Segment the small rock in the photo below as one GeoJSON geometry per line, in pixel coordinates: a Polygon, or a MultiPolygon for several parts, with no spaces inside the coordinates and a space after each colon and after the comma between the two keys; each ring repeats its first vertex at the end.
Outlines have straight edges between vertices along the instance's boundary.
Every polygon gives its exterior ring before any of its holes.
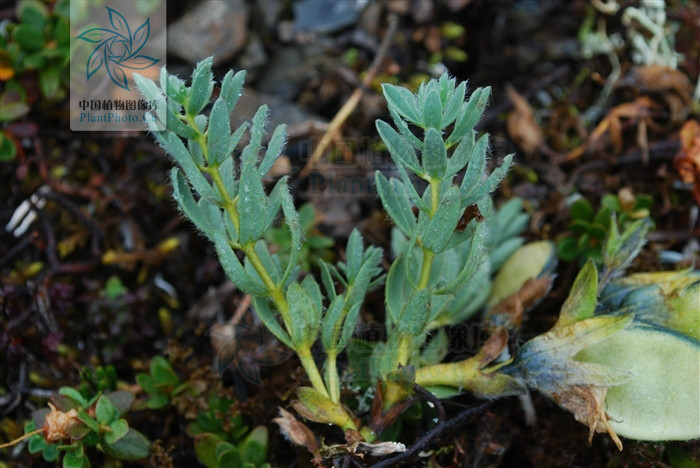
{"type": "Polygon", "coordinates": [[[366,32],[373,35],[377,35],[381,24],[382,5],[377,2],[372,2],[365,9],[360,16],[359,26],[366,32]]]}
{"type": "Polygon", "coordinates": [[[410,0],[390,0],[385,4],[388,10],[401,15],[405,14],[409,11],[410,7],[410,0]]]}
{"type": "Polygon", "coordinates": [[[169,27],[168,36],[168,49],[177,56],[193,64],[209,56],[214,56],[216,63],[224,62],[230,59],[242,48],[246,41],[249,10],[246,2],[242,0],[225,1],[215,0],[208,0],[198,5],[169,27]]]}
{"type": "Polygon", "coordinates": [[[267,94],[259,93],[250,88],[244,88],[244,92],[237,104],[231,117],[231,121],[234,128],[246,121],[256,112],[261,105],[267,104],[269,108],[267,131],[268,136],[271,135],[273,130],[280,124],[287,124],[287,127],[309,121],[321,121],[325,120],[312,114],[302,107],[296,104],[288,102],[278,97],[267,94]]]}
{"type": "Polygon", "coordinates": [[[256,0],[254,8],[255,16],[261,18],[263,23],[267,29],[272,29],[278,24],[278,19],[284,8],[282,1],[278,0],[256,0]]]}
{"type": "Polygon", "coordinates": [[[291,20],[283,20],[278,22],[277,29],[277,34],[278,38],[281,43],[289,43],[293,41],[295,37],[294,30],[294,22],[291,20]]]}
{"type": "Polygon", "coordinates": [[[451,12],[456,12],[462,9],[468,5],[473,1],[471,0],[447,0],[446,4],[449,10],[453,11],[451,12]]]}
{"type": "Polygon", "coordinates": [[[290,100],[294,100],[303,86],[309,81],[309,68],[303,66],[305,62],[301,48],[296,47],[283,47],[278,50],[269,62],[256,87],[262,92],[272,94],[290,100]]]}
{"type": "Polygon", "coordinates": [[[360,13],[367,3],[367,0],[300,0],[293,3],[295,22],[295,30],[300,31],[306,31],[320,33],[332,33],[352,25],[356,23],[360,13]]]}
{"type": "Polygon", "coordinates": [[[432,0],[413,0],[412,5],[412,16],[414,20],[417,24],[422,24],[427,22],[431,20],[433,16],[434,10],[434,6],[432,0]]]}
{"type": "Polygon", "coordinates": [[[267,63],[268,57],[266,53],[261,39],[257,34],[252,33],[244,51],[238,60],[238,68],[246,70],[248,74],[248,79],[253,81],[255,80],[260,68],[267,63]]]}

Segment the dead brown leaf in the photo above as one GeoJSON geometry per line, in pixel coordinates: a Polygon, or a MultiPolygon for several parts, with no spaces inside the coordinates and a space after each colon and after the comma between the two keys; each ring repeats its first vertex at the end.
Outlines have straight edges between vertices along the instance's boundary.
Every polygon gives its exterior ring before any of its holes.
{"type": "Polygon", "coordinates": [[[296,419],[294,415],[282,408],[279,409],[280,416],[272,421],[278,424],[283,435],[289,439],[294,444],[306,447],[315,457],[318,457],[318,444],[312,431],[304,424],[296,419]]]}
{"type": "Polygon", "coordinates": [[[658,65],[634,67],[624,79],[620,81],[620,85],[636,88],[644,94],[657,94],[659,101],[664,103],[668,111],[668,121],[672,127],[680,125],[687,117],[689,112],[693,89],[693,85],[687,75],[678,70],[658,65]]]}
{"type": "Polygon", "coordinates": [[[606,116],[596,127],[586,142],[566,155],[566,160],[573,160],[585,153],[604,150],[609,142],[613,147],[613,155],[622,154],[624,145],[622,132],[623,128],[623,120],[630,120],[638,126],[637,142],[643,154],[648,154],[647,135],[647,127],[658,128],[652,118],[660,107],[657,103],[647,96],[641,96],[633,101],[621,104],[611,109],[606,116]]]}
{"type": "Polygon", "coordinates": [[[554,276],[546,276],[538,279],[533,278],[529,278],[516,293],[502,300],[488,311],[486,318],[490,323],[505,327],[512,330],[520,328],[524,313],[546,295],[551,288],[554,276]]]}
{"type": "Polygon", "coordinates": [[[490,336],[477,355],[481,358],[479,367],[483,368],[500,356],[507,346],[508,340],[508,332],[506,328],[500,327],[493,331],[492,335],[490,336]]]}
{"type": "Polygon", "coordinates": [[[684,125],[680,131],[681,148],[674,160],[674,165],[679,174],[681,180],[686,183],[693,184],[693,194],[697,203],[700,204],[700,124],[694,120],[688,120],[684,125]]]}
{"type": "Polygon", "coordinates": [[[543,145],[544,139],[544,135],[541,129],[535,120],[533,112],[531,107],[525,98],[516,91],[512,86],[508,85],[506,89],[515,109],[507,115],[507,131],[510,137],[515,143],[519,147],[528,155],[532,154],[543,145]]]}
{"type": "Polygon", "coordinates": [[[623,81],[624,84],[638,87],[643,93],[665,93],[671,91],[675,92],[682,100],[686,104],[690,102],[693,89],[693,85],[685,74],[678,70],[658,65],[650,65],[646,66],[634,67],[623,81]]]}

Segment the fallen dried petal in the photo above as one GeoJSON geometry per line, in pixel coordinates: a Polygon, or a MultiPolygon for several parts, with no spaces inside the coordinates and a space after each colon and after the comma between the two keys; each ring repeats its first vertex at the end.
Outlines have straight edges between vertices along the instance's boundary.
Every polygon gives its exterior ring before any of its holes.
{"type": "Polygon", "coordinates": [[[45,417],[44,432],[45,439],[49,442],[57,442],[69,439],[69,431],[75,426],[82,423],[79,421],[77,411],[74,408],[67,412],[63,412],[57,409],[50,401],[48,404],[51,410],[45,417]]]}
{"type": "Polygon", "coordinates": [[[571,412],[577,421],[581,422],[589,427],[589,443],[591,442],[595,432],[607,432],[621,452],[623,447],[619,438],[608,422],[608,417],[604,409],[604,402],[607,391],[607,387],[602,387],[587,385],[575,385],[563,392],[552,395],[553,400],[561,407],[571,412]]]}
{"type": "Polygon", "coordinates": [[[404,444],[395,442],[384,442],[373,444],[368,443],[364,442],[359,442],[357,446],[356,450],[360,452],[369,454],[373,456],[381,456],[388,455],[399,452],[406,452],[406,447],[404,444]]]}
{"type": "Polygon", "coordinates": [[[311,452],[315,454],[319,448],[315,437],[312,431],[304,424],[299,421],[289,412],[282,408],[279,408],[280,417],[274,419],[274,422],[278,424],[283,435],[289,439],[294,444],[306,447],[311,452]]]}

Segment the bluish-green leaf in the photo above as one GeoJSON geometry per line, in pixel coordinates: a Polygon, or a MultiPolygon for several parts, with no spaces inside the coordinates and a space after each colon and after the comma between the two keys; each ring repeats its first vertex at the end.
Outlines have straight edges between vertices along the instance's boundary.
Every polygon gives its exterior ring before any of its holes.
{"type": "Polygon", "coordinates": [[[268,304],[266,298],[262,297],[253,297],[253,301],[254,309],[258,317],[272,334],[289,347],[293,348],[292,341],[288,333],[284,330],[275,317],[268,304]]]}
{"type": "Polygon", "coordinates": [[[134,72],[133,77],[135,82],[142,95],[149,101],[155,101],[156,105],[156,109],[164,110],[167,107],[163,93],[153,81],[134,72]]]}
{"type": "Polygon", "coordinates": [[[496,167],[489,176],[486,183],[488,192],[487,193],[494,191],[505,177],[510,169],[514,155],[513,153],[512,153],[505,156],[501,165],[496,167]]]}
{"type": "Polygon", "coordinates": [[[229,141],[227,153],[231,154],[235,151],[241,140],[245,132],[249,127],[248,123],[244,122],[233,132],[229,141]]]}
{"type": "Polygon", "coordinates": [[[387,310],[387,321],[394,324],[398,322],[402,310],[408,299],[411,292],[409,282],[407,278],[406,267],[406,258],[400,255],[393,263],[389,271],[386,282],[385,294],[385,298],[387,310]]]}
{"type": "Polygon", "coordinates": [[[442,252],[451,238],[460,219],[463,211],[460,200],[460,193],[456,186],[452,186],[444,196],[433,217],[428,224],[425,234],[422,239],[424,247],[435,253],[442,252]]]}
{"type": "Polygon", "coordinates": [[[364,253],[361,264],[357,273],[353,278],[348,278],[349,284],[346,301],[351,307],[362,303],[371,283],[373,278],[380,276],[382,270],[379,266],[382,259],[382,250],[375,247],[369,247],[364,253]]]}
{"type": "Polygon", "coordinates": [[[412,236],[416,226],[415,216],[411,210],[412,204],[402,182],[396,179],[387,179],[384,175],[377,171],[375,175],[377,190],[385,209],[394,222],[401,231],[408,236],[412,236]]]}
{"type": "Polygon", "coordinates": [[[195,115],[194,122],[195,126],[198,132],[200,133],[204,133],[207,129],[207,128],[209,121],[209,117],[205,115],[201,114],[196,116],[195,115]]]}
{"type": "Polygon", "coordinates": [[[418,193],[414,185],[403,166],[399,165],[397,168],[401,177],[401,179],[410,199],[414,205],[418,207],[421,212],[428,212],[429,208],[422,198],[418,193]]]}
{"type": "Polygon", "coordinates": [[[435,291],[435,294],[449,294],[464,286],[479,270],[481,266],[486,260],[486,249],[485,247],[488,230],[486,223],[482,222],[476,224],[474,235],[470,242],[469,251],[463,267],[458,276],[444,286],[435,291]]]}
{"type": "Polygon", "coordinates": [[[187,113],[194,116],[200,113],[208,103],[212,93],[214,84],[212,78],[211,68],[213,61],[213,57],[208,57],[197,64],[192,74],[191,92],[187,106],[187,113]]]}
{"type": "Polygon", "coordinates": [[[321,340],[325,350],[328,351],[337,351],[337,339],[340,337],[344,318],[345,301],[343,296],[336,296],[336,297],[330,304],[324,315],[321,331],[321,340]]]}
{"type": "MultiPolygon", "coordinates": [[[[166,128],[170,131],[181,137],[194,140],[198,138],[198,132],[194,129],[182,122],[174,112],[172,108],[171,101],[168,101],[168,110],[165,112],[166,116],[166,128]]],[[[148,122],[155,125],[155,122],[148,122]]]]}
{"type": "Polygon", "coordinates": [[[401,312],[398,318],[397,328],[399,333],[414,336],[418,336],[424,332],[430,315],[430,304],[431,294],[429,290],[425,289],[421,289],[413,293],[401,312]]]}
{"type": "Polygon", "coordinates": [[[348,342],[352,336],[356,327],[358,321],[361,304],[358,303],[351,307],[344,320],[341,336],[336,346],[337,351],[339,352],[344,350],[348,342]]]}
{"type": "Polygon", "coordinates": [[[387,102],[389,109],[392,109],[406,119],[415,124],[420,124],[420,116],[414,95],[407,89],[402,87],[386,84],[382,84],[383,93],[387,102]]]}
{"type": "Polygon", "coordinates": [[[422,149],[422,141],[412,133],[407,124],[391,107],[390,110],[390,115],[393,121],[400,133],[410,145],[417,149],[422,149]]]}
{"type": "Polygon", "coordinates": [[[363,254],[364,249],[363,247],[362,236],[356,228],[352,230],[347,243],[346,254],[347,259],[346,260],[347,269],[346,273],[349,281],[352,282],[357,275],[362,264],[363,254]]]}
{"type": "Polygon", "coordinates": [[[179,105],[183,105],[188,97],[188,91],[184,81],[175,75],[168,75],[164,68],[161,73],[161,86],[168,98],[179,105]]]}
{"type": "Polygon", "coordinates": [[[414,149],[408,142],[387,123],[381,120],[377,120],[375,125],[380,136],[386,145],[396,165],[404,165],[417,174],[423,173],[414,149]]]}
{"type": "Polygon", "coordinates": [[[309,294],[317,311],[322,311],[323,309],[322,300],[323,302],[323,297],[319,286],[315,279],[312,275],[308,275],[303,279],[301,284],[306,290],[309,294]]]}
{"type": "Polygon", "coordinates": [[[330,301],[334,301],[337,296],[331,270],[334,267],[328,264],[328,263],[321,259],[319,263],[321,271],[321,277],[326,293],[326,295],[330,301]]]}
{"type": "Polygon", "coordinates": [[[186,177],[192,185],[195,190],[201,195],[215,202],[219,203],[224,202],[222,198],[211,186],[194,162],[191,156],[179,137],[171,133],[166,143],[165,148],[177,162],[182,169],[186,177]]]}
{"type": "Polygon", "coordinates": [[[457,147],[448,161],[447,171],[446,172],[445,177],[451,177],[463,169],[469,162],[471,158],[475,143],[474,132],[469,135],[467,135],[462,139],[457,147]]]}
{"type": "Polygon", "coordinates": [[[258,158],[262,147],[262,140],[267,120],[268,107],[263,104],[258,110],[252,120],[250,130],[250,140],[247,146],[243,150],[241,157],[243,165],[252,164],[257,165],[258,158]]]}
{"type": "Polygon", "coordinates": [[[173,196],[184,213],[204,234],[211,238],[213,234],[213,228],[208,220],[200,210],[194,199],[190,189],[179,168],[172,168],[171,173],[171,179],[173,186],[173,196]]]}
{"type": "Polygon", "coordinates": [[[268,146],[263,159],[259,166],[259,172],[262,178],[267,174],[280,155],[284,147],[286,139],[286,125],[279,125],[275,130],[268,144],[268,146]]]}
{"type": "Polygon", "coordinates": [[[426,128],[432,128],[437,130],[441,130],[442,108],[442,103],[438,92],[434,91],[430,91],[426,96],[426,97],[423,109],[423,126],[426,128]]]}
{"type": "Polygon", "coordinates": [[[219,174],[222,180],[224,186],[227,192],[231,197],[235,197],[238,193],[238,185],[237,181],[235,177],[235,168],[234,161],[232,157],[227,157],[221,164],[218,169],[219,174]]]}
{"type": "MultiPolygon", "coordinates": [[[[281,278],[281,273],[278,266],[273,257],[270,253],[267,247],[267,243],[262,240],[255,243],[254,249],[258,257],[264,268],[268,273],[275,283],[279,282],[281,278]]],[[[255,271],[252,267],[250,268],[255,271]]]]}
{"type": "Polygon", "coordinates": [[[239,197],[240,240],[242,244],[256,241],[261,238],[264,231],[267,211],[267,200],[261,178],[255,166],[251,164],[244,164],[241,170],[239,197]]]}
{"type": "Polygon", "coordinates": [[[445,173],[447,166],[447,155],[444,143],[439,131],[434,128],[429,128],[425,134],[424,148],[422,154],[422,164],[424,172],[434,179],[442,179],[445,173]]]}
{"type": "Polygon", "coordinates": [[[463,104],[461,113],[457,119],[453,131],[446,141],[448,147],[458,142],[472,130],[481,117],[490,96],[491,88],[487,87],[485,88],[479,88],[474,91],[467,102],[463,104]]]}
{"type": "Polygon", "coordinates": [[[512,237],[499,244],[495,249],[490,252],[489,259],[490,262],[494,271],[499,270],[503,264],[507,261],[509,257],[523,245],[524,239],[520,237],[512,237]]]}
{"type": "Polygon", "coordinates": [[[228,154],[230,135],[231,137],[230,126],[230,121],[228,107],[226,103],[222,98],[218,98],[213,105],[210,117],[209,129],[207,135],[207,155],[209,166],[217,166],[222,163],[228,154]]]}
{"type": "Polygon", "coordinates": [[[287,279],[289,278],[297,264],[299,256],[303,234],[298,215],[291,195],[285,185],[285,189],[281,191],[281,203],[285,221],[290,230],[291,236],[291,242],[289,258],[289,262],[285,270],[282,280],[282,284],[286,283],[287,279]]]}
{"type": "Polygon", "coordinates": [[[217,232],[213,234],[213,239],[220,262],[225,272],[231,280],[242,292],[255,296],[268,294],[265,286],[255,281],[249,276],[231,248],[227,240],[222,233],[217,232]]]}
{"type": "Polygon", "coordinates": [[[305,288],[297,283],[291,283],[287,290],[286,297],[289,307],[291,324],[292,338],[295,349],[310,347],[316,339],[320,326],[321,311],[318,310],[311,297],[305,288]]]}
{"type": "Polygon", "coordinates": [[[265,231],[267,232],[277,218],[281,207],[283,192],[288,191],[287,182],[288,178],[285,176],[278,180],[268,196],[268,205],[267,212],[265,215],[265,231]]]}
{"type": "Polygon", "coordinates": [[[464,200],[482,184],[485,173],[486,165],[486,153],[488,149],[488,145],[489,141],[488,134],[483,134],[478,140],[475,145],[464,177],[460,186],[460,191],[464,200]]]}
{"type": "Polygon", "coordinates": [[[420,359],[421,366],[431,365],[440,363],[447,355],[449,346],[449,339],[444,328],[440,328],[432,337],[432,338],[425,347],[421,354],[420,359]]]}
{"type": "Polygon", "coordinates": [[[455,121],[458,116],[464,101],[466,89],[466,82],[462,82],[453,92],[449,98],[444,108],[441,124],[442,130],[455,121]]]}
{"type": "Polygon", "coordinates": [[[230,114],[233,110],[241,94],[246,75],[246,70],[241,70],[234,75],[231,69],[225,76],[222,82],[220,96],[225,100],[230,114]]]}

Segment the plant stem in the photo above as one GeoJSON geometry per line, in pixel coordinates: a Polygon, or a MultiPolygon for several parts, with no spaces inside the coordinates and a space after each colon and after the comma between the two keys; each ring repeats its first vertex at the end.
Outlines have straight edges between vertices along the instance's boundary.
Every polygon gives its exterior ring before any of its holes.
{"type": "Polygon", "coordinates": [[[487,368],[483,367],[483,356],[478,354],[464,360],[456,362],[436,364],[425,367],[417,368],[415,376],[415,383],[422,387],[446,386],[469,391],[475,394],[491,398],[510,395],[522,394],[524,389],[520,383],[512,377],[498,372],[499,368],[506,364],[502,363],[487,368]]]}
{"type": "Polygon", "coordinates": [[[418,285],[418,290],[423,289],[427,287],[429,280],[432,267],[432,263],[435,255],[430,249],[422,248],[423,254],[423,258],[420,279],[418,285]]]}
{"type": "MultiPolygon", "coordinates": [[[[435,253],[427,248],[422,247],[423,256],[420,276],[419,281],[417,286],[417,290],[425,289],[428,285],[435,253]]],[[[414,337],[409,335],[402,335],[399,339],[396,354],[396,368],[399,365],[407,365],[410,359],[412,342],[414,337]]],[[[439,188],[440,180],[430,179],[431,195],[431,209],[430,218],[434,215],[439,205],[439,188]]]]}
{"type": "MultiPolygon", "coordinates": [[[[274,282],[268,273],[254,249],[254,244],[253,242],[241,246],[241,249],[245,254],[251,264],[267,287],[269,296],[272,300],[283,319],[287,332],[291,334],[291,321],[289,309],[289,305],[285,297],[281,287],[274,282]]],[[[311,354],[310,347],[295,350],[312,384],[313,388],[324,396],[329,397],[329,394],[314,360],[311,354]]]]}
{"type": "Polygon", "coordinates": [[[16,444],[25,439],[30,437],[41,433],[45,431],[43,427],[42,428],[34,430],[34,431],[27,433],[7,443],[0,445],[0,448],[4,448],[9,447],[16,444]]]}
{"type": "Polygon", "coordinates": [[[410,358],[411,344],[413,340],[413,336],[409,335],[401,335],[399,339],[398,348],[396,354],[396,368],[400,365],[404,366],[408,364],[410,358]]]}
{"type": "Polygon", "coordinates": [[[340,385],[337,367],[337,350],[327,350],[326,371],[326,385],[328,386],[329,396],[334,403],[339,403],[340,399],[340,385]]]}
{"type": "Polygon", "coordinates": [[[471,358],[451,363],[442,363],[420,368],[416,372],[416,384],[422,387],[447,386],[462,388],[466,387],[470,381],[476,374],[478,369],[479,361],[471,358]]]}
{"type": "Polygon", "coordinates": [[[228,214],[236,230],[239,231],[239,217],[236,206],[236,199],[231,199],[230,195],[227,190],[219,173],[218,168],[212,167],[206,167],[202,169],[210,175],[218,191],[224,199],[225,203],[224,207],[228,214]]]}
{"type": "Polygon", "coordinates": [[[431,198],[431,209],[430,218],[432,218],[436,212],[438,208],[439,204],[439,192],[440,180],[430,178],[431,198]]]}
{"type": "Polygon", "coordinates": [[[310,351],[310,346],[295,350],[307,374],[314,389],[325,397],[330,398],[328,391],[326,389],[325,385],[310,351]]]}
{"type": "Polygon", "coordinates": [[[276,284],[267,271],[254,248],[255,242],[250,242],[241,246],[241,249],[249,260],[251,264],[262,280],[266,287],[269,295],[284,320],[288,332],[291,328],[291,321],[289,311],[289,306],[287,301],[280,286],[276,284]]]}
{"type": "MultiPolygon", "coordinates": [[[[432,267],[432,263],[436,253],[424,247],[422,248],[423,254],[423,258],[420,278],[418,286],[419,290],[427,287],[429,280],[432,267]]],[[[431,211],[429,215],[431,219],[435,214],[439,206],[439,191],[440,181],[432,178],[430,179],[431,197],[431,211]]]]}
{"type": "MultiPolygon", "coordinates": [[[[337,403],[339,402],[340,394],[340,385],[336,362],[338,352],[335,348],[326,350],[327,356],[325,377],[325,381],[328,388],[331,400],[337,403]]],[[[337,346],[339,340],[339,336],[341,328],[339,327],[333,330],[331,341],[333,346],[337,346]]],[[[339,323],[340,324],[344,323],[345,318],[349,311],[347,302],[345,302],[339,323]]],[[[347,300],[352,292],[353,284],[351,283],[345,293],[345,300],[347,300]]]]}

